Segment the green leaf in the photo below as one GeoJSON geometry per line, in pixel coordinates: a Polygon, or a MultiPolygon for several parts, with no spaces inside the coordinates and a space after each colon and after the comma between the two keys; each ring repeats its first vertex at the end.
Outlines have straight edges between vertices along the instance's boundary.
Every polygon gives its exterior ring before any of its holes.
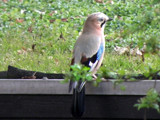
{"type": "Polygon", "coordinates": [[[157,110],[157,112],[160,112],[159,105],[160,100],[159,102],[160,98],[160,97],[158,93],[155,89],[151,89],[146,93],[148,94],[144,97],[138,100],[138,103],[133,106],[138,108],[138,110],[146,108],[152,108],[157,110]]]}
{"type": "Polygon", "coordinates": [[[70,80],[75,81],[80,81],[78,80],[87,81],[91,81],[92,79],[92,75],[89,71],[90,68],[87,67],[82,65],[76,64],[71,66],[71,70],[69,74],[71,75],[66,77],[69,77],[70,80]]]}

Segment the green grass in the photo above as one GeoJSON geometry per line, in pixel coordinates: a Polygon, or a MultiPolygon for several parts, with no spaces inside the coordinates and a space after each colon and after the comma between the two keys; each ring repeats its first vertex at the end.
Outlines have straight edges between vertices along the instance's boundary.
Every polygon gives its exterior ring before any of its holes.
{"type": "Polygon", "coordinates": [[[55,43],[51,41],[49,41],[43,42],[42,40],[38,39],[35,40],[40,42],[37,42],[39,43],[34,42],[33,43],[34,39],[28,35],[24,36],[23,35],[23,39],[21,38],[22,36],[17,34],[10,33],[10,34],[6,36],[2,43],[1,50],[1,54],[0,52],[1,57],[0,64],[0,70],[6,70],[8,65],[12,65],[17,67],[29,70],[33,70],[45,72],[55,72],[53,73],[60,72],[65,72],[69,67],[71,56],[71,52],[68,53],[67,50],[69,51],[68,46],[69,46],[69,42],[67,41],[62,41],[60,40],[55,43]],[[35,44],[36,44],[35,48],[33,49],[32,50],[32,45],[35,44]],[[12,34],[13,36],[10,35],[12,34]]]}
{"type": "Polygon", "coordinates": [[[119,55],[111,53],[106,53],[103,64],[102,69],[106,69],[107,71],[111,71],[121,73],[130,74],[134,73],[137,74],[141,74],[148,71],[148,68],[151,67],[154,69],[158,70],[160,67],[160,60],[158,55],[149,54],[145,55],[145,61],[143,62],[141,57],[139,56],[133,56],[123,55],[119,55]]]}
{"type": "Polygon", "coordinates": [[[160,5],[158,1],[154,0],[137,0],[133,1],[127,0],[125,2],[122,0],[113,0],[115,4],[105,3],[108,1],[104,1],[104,3],[97,3],[93,0],[84,1],[74,0],[68,0],[70,1],[62,0],[50,0],[46,1],[38,0],[26,0],[21,3],[17,0],[11,0],[6,3],[0,2],[0,9],[4,12],[1,12],[0,17],[0,71],[7,70],[7,66],[10,65],[23,69],[39,71],[51,73],[65,73],[69,71],[70,63],[72,55],[73,46],[82,28],[87,15],[97,11],[103,12],[114,19],[112,22],[108,23],[105,29],[106,41],[106,52],[102,68],[111,71],[116,71],[128,73],[141,73],[145,72],[150,65],[154,69],[159,70],[160,66],[160,30],[160,16],[159,11],[160,5]],[[147,48],[144,62],[142,62],[141,57],[137,56],[117,55],[114,51],[114,46],[128,47],[132,48],[137,47],[142,48],[145,42],[147,48]],[[34,10],[38,10],[46,13],[42,15],[34,10]],[[25,20],[21,23],[16,21],[19,19],[25,20]],[[22,9],[26,11],[22,15],[21,13],[22,9]],[[52,24],[50,20],[55,20],[52,24]],[[35,45],[34,50],[31,46],[35,45]],[[68,21],[63,21],[63,18],[68,21]]]}

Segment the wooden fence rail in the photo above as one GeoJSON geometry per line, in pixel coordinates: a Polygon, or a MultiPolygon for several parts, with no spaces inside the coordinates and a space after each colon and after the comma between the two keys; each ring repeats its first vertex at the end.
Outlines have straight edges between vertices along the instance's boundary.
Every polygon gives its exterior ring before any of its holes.
{"type": "MultiPolygon", "coordinates": [[[[71,93],[68,93],[68,84],[61,84],[60,81],[64,79],[0,79],[0,118],[3,119],[46,119],[73,119],[70,110],[72,99],[71,93]]],[[[145,80],[134,82],[125,82],[113,88],[113,84],[112,80],[108,80],[108,82],[104,82],[100,83],[98,87],[94,87],[91,83],[87,83],[86,88],[85,112],[81,119],[121,119],[125,120],[126,119],[143,119],[144,114],[144,110],[137,111],[137,108],[133,107],[134,104],[137,103],[137,99],[144,96],[149,88],[153,88],[154,84],[155,84],[155,80],[145,80]],[[120,90],[121,85],[127,86],[125,91],[120,90]]],[[[147,110],[147,119],[160,119],[160,115],[154,110],[147,110]]],[[[156,90],[160,93],[160,80],[156,80],[156,90]]]]}

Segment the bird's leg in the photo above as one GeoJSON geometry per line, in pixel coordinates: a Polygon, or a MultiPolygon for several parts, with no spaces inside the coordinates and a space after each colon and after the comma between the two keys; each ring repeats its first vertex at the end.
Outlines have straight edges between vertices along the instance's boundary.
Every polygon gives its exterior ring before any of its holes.
{"type": "MultiPolygon", "coordinates": [[[[78,91],[80,92],[86,83],[86,81],[85,81],[83,82],[82,82],[80,86],[78,91]]],[[[98,77],[94,74],[92,74],[93,80],[96,80],[97,78],[98,77]]]]}
{"type": "Polygon", "coordinates": [[[92,74],[93,80],[96,80],[97,78],[98,77],[94,74],[92,74]]]}

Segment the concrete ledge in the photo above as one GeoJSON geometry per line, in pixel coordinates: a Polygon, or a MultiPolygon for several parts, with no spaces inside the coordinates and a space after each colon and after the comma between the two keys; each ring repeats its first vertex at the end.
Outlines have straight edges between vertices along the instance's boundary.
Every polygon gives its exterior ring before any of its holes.
{"type": "MultiPolygon", "coordinates": [[[[66,84],[61,84],[60,81],[64,80],[62,79],[49,79],[45,80],[41,79],[0,79],[0,94],[48,94],[65,95],[69,95],[72,93],[68,93],[68,83],[66,84]]],[[[124,82],[114,88],[113,83],[111,80],[108,80],[108,82],[101,82],[98,87],[95,87],[91,84],[93,83],[87,83],[86,86],[86,94],[89,95],[145,95],[148,89],[153,88],[155,83],[155,80],[142,80],[135,82],[124,82]],[[123,85],[127,88],[126,89],[125,91],[120,90],[120,86],[123,85]]],[[[156,80],[156,89],[159,93],[160,91],[160,87],[157,86],[160,86],[160,80],[156,80]]]]}

